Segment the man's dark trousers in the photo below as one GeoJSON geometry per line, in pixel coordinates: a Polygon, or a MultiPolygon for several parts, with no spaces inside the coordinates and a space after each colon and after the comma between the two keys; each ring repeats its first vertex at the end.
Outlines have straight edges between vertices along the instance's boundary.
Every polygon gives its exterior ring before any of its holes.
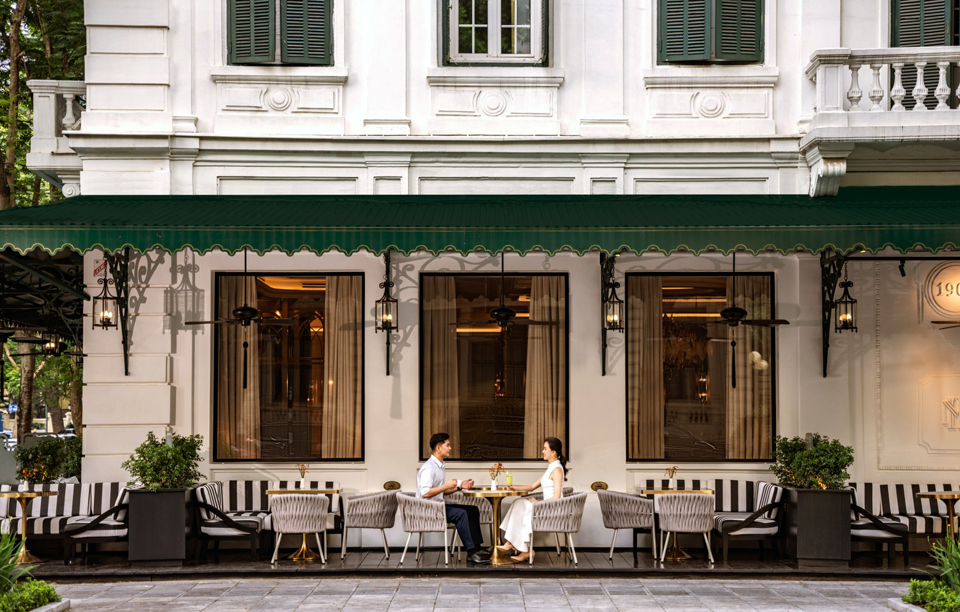
{"type": "Polygon", "coordinates": [[[475,506],[466,505],[446,504],[446,515],[447,521],[454,524],[458,533],[465,550],[472,551],[481,547],[482,541],[482,535],[480,527],[480,519],[479,508],[475,506]]]}

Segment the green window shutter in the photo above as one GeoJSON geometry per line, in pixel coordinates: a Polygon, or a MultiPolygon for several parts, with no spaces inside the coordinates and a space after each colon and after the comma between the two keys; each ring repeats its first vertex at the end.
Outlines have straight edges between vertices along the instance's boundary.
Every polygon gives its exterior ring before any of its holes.
{"type": "Polygon", "coordinates": [[[658,0],[658,63],[706,61],[710,59],[710,0],[658,0]]]}
{"type": "Polygon", "coordinates": [[[332,65],[332,0],[281,0],[281,54],[283,63],[313,64],[318,65],[332,65]]]}
{"type": "MultiPolygon", "coordinates": [[[[891,47],[917,47],[951,45],[951,40],[952,2],[948,0],[892,0],[891,7],[891,47]]],[[[933,93],[939,82],[939,70],[934,63],[928,63],[924,71],[924,83],[928,91],[925,101],[926,108],[932,108],[938,103],[933,93]]],[[[907,93],[903,103],[908,110],[914,107],[915,101],[911,95],[916,84],[917,74],[916,67],[909,63],[902,68],[901,81],[907,93]]],[[[893,81],[893,73],[891,68],[891,84],[893,81]]]]}
{"type": "Polygon", "coordinates": [[[715,59],[742,62],[754,62],[758,63],[763,61],[763,0],[715,0],[715,59]]]}
{"type": "Polygon", "coordinates": [[[240,64],[270,62],[275,61],[275,25],[274,0],[228,0],[228,55],[230,64],[240,64]]]}

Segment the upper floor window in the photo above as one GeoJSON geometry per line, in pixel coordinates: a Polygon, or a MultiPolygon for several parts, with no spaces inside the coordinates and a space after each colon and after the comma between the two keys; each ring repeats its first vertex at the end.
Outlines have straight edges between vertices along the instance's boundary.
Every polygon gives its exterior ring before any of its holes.
{"type": "Polygon", "coordinates": [[[658,64],[743,63],[762,63],[764,56],[763,27],[763,0],[658,0],[658,64]]]}
{"type": "Polygon", "coordinates": [[[228,59],[230,65],[247,64],[288,64],[333,65],[332,18],[333,0],[227,0],[228,42],[228,59]]]}
{"type": "Polygon", "coordinates": [[[511,64],[544,65],[546,60],[546,46],[547,0],[445,0],[446,8],[444,12],[445,30],[444,44],[446,65],[494,64],[511,64]]]}

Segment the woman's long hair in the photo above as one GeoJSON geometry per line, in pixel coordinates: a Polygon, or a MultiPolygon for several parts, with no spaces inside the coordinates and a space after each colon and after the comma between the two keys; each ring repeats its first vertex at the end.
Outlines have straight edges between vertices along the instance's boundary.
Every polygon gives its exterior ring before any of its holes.
{"type": "Polygon", "coordinates": [[[563,453],[563,447],[562,443],[558,438],[552,437],[547,437],[544,441],[546,442],[551,450],[557,453],[558,460],[559,460],[564,471],[564,480],[566,480],[566,476],[569,469],[567,465],[568,458],[563,453]]]}

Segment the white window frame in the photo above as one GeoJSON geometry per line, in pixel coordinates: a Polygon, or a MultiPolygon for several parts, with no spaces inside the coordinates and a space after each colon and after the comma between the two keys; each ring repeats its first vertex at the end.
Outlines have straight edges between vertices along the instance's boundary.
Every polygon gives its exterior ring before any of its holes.
{"type": "Polygon", "coordinates": [[[486,53],[459,53],[459,5],[461,0],[450,0],[450,5],[448,18],[449,30],[447,34],[449,42],[449,61],[453,63],[499,63],[536,64],[542,62],[544,53],[542,35],[543,14],[544,3],[539,0],[530,0],[531,20],[531,54],[504,54],[500,53],[501,11],[501,2],[507,0],[488,0],[488,50],[494,51],[486,53]]]}

